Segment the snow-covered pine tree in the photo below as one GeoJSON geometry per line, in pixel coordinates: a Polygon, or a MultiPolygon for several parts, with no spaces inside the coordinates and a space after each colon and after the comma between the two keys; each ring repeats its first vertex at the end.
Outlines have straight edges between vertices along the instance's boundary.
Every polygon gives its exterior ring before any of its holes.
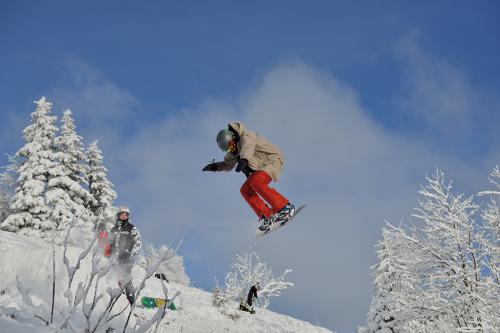
{"type": "MultiPolygon", "coordinates": [[[[64,231],[68,229],[73,217],[77,223],[81,223],[85,224],[91,212],[85,206],[90,206],[93,199],[91,195],[83,186],[86,186],[85,173],[85,156],[83,148],[82,139],[76,132],[76,128],[69,109],[63,112],[61,135],[56,138],[56,164],[50,171],[50,178],[46,195],[48,204],[51,206],[51,219],[56,222],[58,226],[58,230],[64,231]]],[[[87,229],[91,230],[94,226],[90,223],[87,229]]]]}
{"type": "Polygon", "coordinates": [[[103,215],[106,211],[111,208],[113,201],[116,199],[117,195],[113,188],[113,184],[107,179],[107,170],[103,164],[103,155],[100,149],[99,149],[97,140],[91,143],[87,151],[87,158],[89,167],[88,170],[88,180],[90,192],[94,199],[91,208],[92,212],[97,216],[103,215]]]}
{"type": "MultiPolygon", "coordinates": [[[[82,142],[82,137],[77,134],[75,123],[72,117],[72,112],[68,109],[63,112],[62,123],[60,130],[61,134],[56,139],[57,146],[59,151],[65,153],[61,156],[63,164],[72,172],[67,176],[74,181],[84,186],[88,186],[87,177],[87,171],[88,167],[86,163],[87,161],[83,143],[82,142]]],[[[91,199],[88,192],[86,192],[80,199],[77,195],[77,198],[82,201],[87,201],[91,199]]],[[[72,193],[72,198],[78,194],[76,193],[72,193]]]]}
{"type": "Polygon", "coordinates": [[[382,239],[378,242],[377,247],[378,262],[373,273],[374,278],[373,295],[369,310],[367,324],[367,332],[372,333],[389,333],[404,332],[403,327],[406,321],[405,310],[409,298],[412,293],[413,287],[411,280],[410,268],[406,259],[408,247],[407,241],[400,235],[401,229],[394,228],[389,225],[390,228],[383,228],[382,235],[382,239]]]}
{"type": "Polygon", "coordinates": [[[50,115],[52,104],[43,96],[40,100],[34,102],[37,106],[35,111],[31,115],[31,124],[24,129],[23,134],[26,144],[15,154],[16,158],[21,159],[17,172],[16,186],[12,206],[13,213],[2,223],[2,229],[15,232],[19,231],[26,234],[35,233],[42,235],[47,231],[56,228],[56,223],[48,218],[51,210],[45,200],[45,196],[50,170],[55,166],[54,145],[54,139],[58,128],[54,124],[56,117],[50,115]]]}

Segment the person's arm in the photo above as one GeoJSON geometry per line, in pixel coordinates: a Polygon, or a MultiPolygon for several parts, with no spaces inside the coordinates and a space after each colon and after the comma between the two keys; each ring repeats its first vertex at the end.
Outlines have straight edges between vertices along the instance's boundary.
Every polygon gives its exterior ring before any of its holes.
{"type": "Polygon", "coordinates": [[[134,226],[131,231],[131,234],[133,242],[133,246],[130,252],[130,256],[131,260],[133,258],[138,254],[140,249],[142,245],[142,242],[140,234],[137,228],[134,226]]]}
{"type": "Polygon", "coordinates": [[[218,169],[218,171],[230,171],[236,166],[237,162],[238,162],[236,157],[231,153],[227,153],[224,158],[224,161],[214,163],[217,165],[218,169]]]}
{"type": "Polygon", "coordinates": [[[104,249],[104,254],[107,258],[108,257],[112,256],[115,250],[116,230],[114,227],[110,230],[108,237],[108,244],[104,249]]]}
{"type": "Polygon", "coordinates": [[[237,158],[233,155],[235,154],[227,153],[224,158],[224,161],[217,162],[213,162],[205,166],[202,170],[203,171],[211,171],[215,172],[222,171],[230,171],[234,168],[237,163],[237,158]]]}

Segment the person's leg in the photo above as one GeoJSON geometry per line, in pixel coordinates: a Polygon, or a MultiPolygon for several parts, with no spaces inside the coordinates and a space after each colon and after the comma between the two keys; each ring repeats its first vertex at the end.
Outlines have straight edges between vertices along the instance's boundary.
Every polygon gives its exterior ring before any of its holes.
{"type": "Polygon", "coordinates": [[[118,265],[120,272],[121,277],[119,282],[120,286],[125,292],[126,297],[130,304],[133,304],[135,301],[135,289],[132,283],[132,279],[131,272],[133,264],[131,263],[123,263],[118,265]]]}
{"type": "Polygon", "coordinates": [[[132,304],[135,303],[135,289],[131,281],[128,281],[126,285],[125,286],[125,291],[127,299],[131,305],[132,304]]]}
{"type": "Polygon", "coordinates": [[[248,180],[250,188],[266,201],[272,208],[272,214],[276,213],[282,209],[288,203],[288,199],[286,198],[274,189],[268,186],[272,179],[270,175],[263,171],[255,171],[248,180]]]}
{"type": "Polygon", "coordinates": [[[241,194],[247,202],[257,215],[260,219],[263,215],[268,219],[273,213],[271,210],[263,201],[251,187],[251,183],[255,173],[252,173],[241,187],[240,192],[241,194]]]}

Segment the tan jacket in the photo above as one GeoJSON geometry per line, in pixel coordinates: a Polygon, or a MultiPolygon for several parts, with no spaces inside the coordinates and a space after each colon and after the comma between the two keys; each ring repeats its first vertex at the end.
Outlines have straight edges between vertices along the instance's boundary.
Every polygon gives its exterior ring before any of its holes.
{"type": "Polygon", "coordinates": [[[238,150],[236,154],[232,153],[227,153],[224,158],[224,161],[216,163],[218,167],[218,171],[230,171],[238,164],[238,156],[242,159],[247,159],[249,167],[256,171],[260,170],[268,173],[275,182],[277,182],[282,171],[284,158],[282,153],[277,146],[273,145],[262,136],[246,129],[244,124],[240,122],[235,122],[228,125],[239,134],[240,139],[238,143],[238,150]]]}

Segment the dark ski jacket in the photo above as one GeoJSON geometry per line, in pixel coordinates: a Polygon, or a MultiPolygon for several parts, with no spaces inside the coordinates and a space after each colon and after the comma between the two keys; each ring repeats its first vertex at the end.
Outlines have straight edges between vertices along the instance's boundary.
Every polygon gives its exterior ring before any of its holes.
{"type": "Polygon", "coordinates": [[[140,235],[138,229],[127,220],[125,221],[116,221],[115,226],[110,230],[109,241],[111,248],[111,254],[115,254],[118,258],[119,263],[128,263],[132,262],[134,258],[138,253],[141,247],[142,243],[140,235]]]}
{"type": "Polygon", "coordinates": [[[247,304],[252,307],[253,299],[258,297],[257,294],[257,290],[256,286],[252,286],[249,291],[249,292],[247,296],[247,304]]]}

